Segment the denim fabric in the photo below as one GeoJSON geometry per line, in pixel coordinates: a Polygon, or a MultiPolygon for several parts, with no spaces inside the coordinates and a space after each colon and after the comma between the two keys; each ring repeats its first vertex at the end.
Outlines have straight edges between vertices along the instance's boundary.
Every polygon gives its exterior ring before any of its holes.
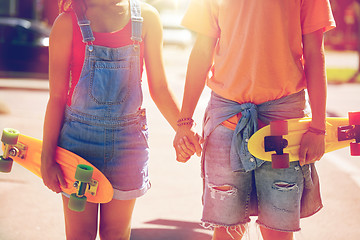
{"type": "Polygon", "coordinates": [[[131,18],[133,29],[134,44],[118,48],[110,48],[102,46],[93,45],[91,41],[93,35],[90,25],[81,25],[86,19],[85,15],[78,16],[80,12],[76,12],[83,36],[83,41],[87,43],[85,50],[85,58],[80,78],[72,96],[72,104],[65,110],[65,121],[59,139],[59,145],[83,157],[104,173],[114,187],[114,199],[126,200],[136,198],[144,194],[150,187],[148,172],[148,164],[149,152],[147,140],[148,133],[145,110],[141,108],[143,99],[141,86],[140,65],[140,48],[137,40],[141,40],[142,22],[139,3],[135,0],[130,0],[131,18]]]}
{"type": "Polygon", "coordinates": [[[114,190],[114,199],[126,200],[136,198],[141,196],[150,188],[150,182],[148,174],[148,160],[149,156],[148,137],[148,133],[145,110],[143,109],[131,115],[127,115],[122,118],[113,119],[101,118],[92,116],[77,112],[68,108],[66,111],[66,118],[60,135],[59,146],[77,154],[91,163],[106,176],[113,186],[114,190]]]}
{"type": "Polygon", "coordinates": [[[233,171],[230,164],[230,150],[233,133],[233,130],[227,128],[222,125],[218,125],[209,137],[208,146],[204,154],[206,159],[204,167],[205,171],[203,200],[204,206],[202,221],[213,226],[217,226],[234,227],[241,224],[245,224],[250,221],[250,216],[255,215],[259,216],[257,221],[259,224],[275,230],[292,232],[300,230],[300,207],[302,194],[304,187],[304,176],[301,168],[298,162],[291,162],[290,167],[286,169],[272,169],[270,162],[266,162],[259,167],[252,171],[245,172],[241,171],[233,171]]]}
{"type": "Polygon", "coordinates": [[[273,229],[281,229],[285,231],[297,231],[299,218],[308,217],[319,211],[322,207],[318,175],[314,164],[306,165],[299,167],[297,162],[290,163],[291,167],[284,173],[278,171],[278,179],[291,184],[296,183],[297,192],[291,192],[291,198],[296,207],[292,209],[293,213],[283,219],[292,219],[288,226],[280,218],[272,224],[268,219],[273,214],[276,218],[283,214],[277,215],[268,211],[271,205],[276,206],[277,200],[286,199],[286,197],[271,194],[275,181],[266,179],[268,174],[272,174],[271,163],[252,157],[247,149],[247,141],[258,128],[258,119],[267,124],[273,120],[302,117],[309,113],[305,98],[305,90],[301,92],[276,100],[264,103],[257,106],[253,104],[241,104],[222,98],[213,92],[205,113],[203,131],[204,141],[202,160],[202,176],[204,180],[204,214],[212,207],[215,212],[210,211],[210,217],[205,215],[203,219],[206,223],[230,226],[246,223],[249,215],[259,215],[259,223],[273,229]],[[209,198],[208,187],[220,184],[237,186],[239,192],[236,199],[229,201],[214,201],[209,198]],[[222,122],[239,113],[243,114],[234,132],[221,125],[222,122]],[[214,155],[218,166],[212,174],[217,177],[213,178],[209,165],[214,155]],[[264,193],[259,199],[254,189],[258,187],[254,184],[261,184],[260,191],[264,193]],[[234,201],[239,201],[243,209],[233,210],[234,201]],[[243,181],[251,185],[238,185],[243,181]],[[270,200],[265,196],[272,196],[276,200],[270,200]],[[265,175],[256,178],[259,172],[265,175]],[[285,176],[296,177],[296,181],[285,176]],[[216,178],[224,180],[215,182],[216,178]],[[260,218],[261,211],[265,214],[260,218]],[[254,180],[249,181],[251,175],[254,180]],[[234,217],[231,211],[236,213],[234,217]]]}
{"type": "Polygon", "coordinates": [[[136,46],[132,45],[119,48],[109,48],[101,46],[87,45],[84,63],[79,82],[76,86],[72,97],[72,101],[71,109],[79,112],[84,111],[90,115],[105,117],[120,117],[124,115],[132,114],[140,109],[143,98],[142,94],[140,76],[139,56],[140,48],[136,46]]]}
{"type": "Polygon", "coordinates": [[[205,142],[207,138],[218,125],[236,114],[241,113],[242,115],[236,127],[231,145],[231,151],[230,160],[233,171],[250,171],[263,164],[264,160],[257,159],[250,154],[247,147],[248,140],[258,129],[258,118],[267,125],[270,121],[304,117],[306,108],[305,91],[301,91],[301,92],[294,94],[258,105],[250,103],[241,104],[221,97],[213,92],[207,108],[204,119],[204,134],[203,132],[205,142]]]}

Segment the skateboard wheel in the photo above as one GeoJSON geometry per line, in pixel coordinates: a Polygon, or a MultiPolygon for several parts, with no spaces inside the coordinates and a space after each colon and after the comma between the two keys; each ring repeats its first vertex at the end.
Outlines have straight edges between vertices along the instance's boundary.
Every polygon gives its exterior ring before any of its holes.
{"type": "Polygon", "coordinates": [[[290,164],[289,159],[289,154],[287,153],[285,153],[280,155],[276,154],[272,154],[272,168],[275,169],[280,169],[289,168],[290,164]]]}
{"type": "Polygon", "coordinates": [[[270,127],[271,135],[274,136],[278,136],[287,135],[288,133],[288,122],[285,120],[280,120],[278,121],[274,121],[270,122],[270,127]]]}
{"type": "Polygon", "coordinates": [[[4,144],[12,145],[16,145],[17,144],[19,133],[20,135],[19,131],[16,130],[11,128],[4,128],[3,131],[2,135],[1,140],[4,144]]]}
{"type": "Polygon", "coordinates": [[[5,159],[4,160],[3,156],[0,156],[0,172],[7,173],[11,172],[12,167],[13,163],[13,160],[11,158],[5,159]]]}
{"type": "Polygon", "coordinates": [[[86,196],[83,196],[79,197],[74,193],[70,195],[69,203],[68,204],[68,208],[73,211],[80,212],[84,211],[86,204],[87,200],[86,196]]]}
{"type": "Polygon", "coordinates": [[[351,156],[360,156],[360,143],[350,143],[350,146],[351,156]]]}
{"type": "Polygon", "coordinates": [[[348,113],[349,117],[349,125],[360,125],[360,112],[350,112],[348,113]]]}
{"type": "Polygon", "coordinates": [[[81,182],[88,183],[91,181],[93,172],[94,169],[90,166],[82,164],[79,164],[77,167],[75,174],[75,179],[81,182]]]}

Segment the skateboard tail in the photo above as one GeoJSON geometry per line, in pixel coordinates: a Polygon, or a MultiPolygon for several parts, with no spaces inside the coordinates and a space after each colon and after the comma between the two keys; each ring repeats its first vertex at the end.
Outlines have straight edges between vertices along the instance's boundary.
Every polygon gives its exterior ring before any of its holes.
{"type": "Polygon", "coordinates": [[[30,137],[23,135],[19,135],[18,142],[15,146],[19,149],[19,153],[14,157],[12,157],[18,164],[30,171],[36,175],[41,178],[41,153],[42,145],[40,140],[30,137]],[[31,156],[31,158],[35,159],[39,159],[39,161],[31,161],[27,160],[27,156],[31,156]],[[31,142],[32,144],[31,148],[27,147],[27,142],[31,142]],[[40,149],[40,151],[33,151],[33,149],[40,149]]]}
{"type": "MultiPolygon", "coordinates": [[[[99,203],[106,203],[112,200],[113,194],[113,189],[111,184],[107,178],[97,169],[91,164],[82,158],[71,152],[65,149],[58,147],[55,155],[55,159],[60,166],[67,184],[67,188],[62,188],[63,192],[69,195],[77,191],[74,185],[77,181],[75,178],[75,169],[80,164],[88,165],[96,169],[93,174],[93,182],[96,182],[95,191],[93,186],[91,183],[91,188],[85,194],[88,202],[99,203]]],[[[16,155],[11,157],[17,163],[41,178],[41,163],[42,141],[38,139],[20,134],[17,142],[14,146],[18,151],[16,155]]],[[[3,144],[3,150],[5,147],[3,144]]]]}

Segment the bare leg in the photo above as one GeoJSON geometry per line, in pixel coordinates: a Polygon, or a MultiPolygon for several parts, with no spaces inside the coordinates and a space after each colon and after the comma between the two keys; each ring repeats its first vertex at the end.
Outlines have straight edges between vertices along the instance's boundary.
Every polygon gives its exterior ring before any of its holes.
{"type": "Polygon", "coordinates": [[[63,196],[64,212],[65,220],[66,236],[67,240],[78,240],[87,239],[85,240],[95,239],[97,234],[97,224],[98,208],[98,204],[90,203],[86,203],[86,209],[82,212],[76,212],[69,209],[68,206],[69,198],[63,196]]]}
{"type": "Polygon", "coordinates": [[[119,240],[127,240],[130,238],[131,228],[131,220],[134,207],[136,199],[131,200],[113,200],[108,203],[100,205],[100,236],[102,240],[110,240],[114,239],[119,240]]]}
{"type": "Polygon", "coordinates": [[[260,229],[264,240],[293,240],[293,233],[291,232],[282,232],[269,229],[262,226],[260,226],[260,229]]]}

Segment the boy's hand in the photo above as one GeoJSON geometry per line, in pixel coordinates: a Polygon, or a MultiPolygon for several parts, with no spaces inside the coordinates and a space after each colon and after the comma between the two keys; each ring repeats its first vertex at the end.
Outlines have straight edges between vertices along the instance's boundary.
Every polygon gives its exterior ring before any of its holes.
{"type": "Polygon", "coordinates": [[[300,146],[299,153],[299,157],[300,165],[303,166],[303,165],[313,163],[321,159],[325,152],[325,135],[318,135],[310,132],[306,132],[303,136],[300,146]]]}

